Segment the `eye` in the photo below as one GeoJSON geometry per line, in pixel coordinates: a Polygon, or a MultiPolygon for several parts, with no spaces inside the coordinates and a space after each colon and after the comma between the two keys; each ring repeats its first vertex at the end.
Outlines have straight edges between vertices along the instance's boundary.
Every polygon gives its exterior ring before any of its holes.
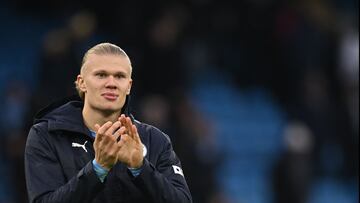
{"type": "Polygon", "coordinates": [[[114,77],[118,79],[126,78],[125,77],[125,75],[121,74],[116,74],[114,77]]]}
{"type": "Polygon", "coordinates": [[[105,78],[106,76],[106,74],[101,72],[100,73],[96,73],[96,77],[101,78],[105,78]]]}

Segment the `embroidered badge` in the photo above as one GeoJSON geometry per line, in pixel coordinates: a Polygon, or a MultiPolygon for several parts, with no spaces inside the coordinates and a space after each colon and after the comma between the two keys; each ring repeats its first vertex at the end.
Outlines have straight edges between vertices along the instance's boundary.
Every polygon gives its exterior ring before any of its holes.
{"type": "Polygon", "coordinates": [[[183,170],[178,166],[174,165],[172,166],[175,174],[178,174],[184,177],[183,170]]]}
{"type": "Polygon", "coordinates": [[[147,149],[145,145],[143,143],[143,156],[144,158],[147,154],[147,149]]]}

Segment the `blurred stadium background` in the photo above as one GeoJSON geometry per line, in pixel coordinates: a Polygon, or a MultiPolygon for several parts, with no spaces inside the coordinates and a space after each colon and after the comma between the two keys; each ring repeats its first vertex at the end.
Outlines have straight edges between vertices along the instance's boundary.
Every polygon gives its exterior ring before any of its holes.
{"type": "Polygon", "coordinates": [[[134,88],[132,94],[133,113],[139,119],[157,126],[169,135],[181,160],[195,203],[357,203],[358,199],[359,98],[359,57],[358,0],[177,0],[160,1],[131,0],[115,1],[110,0],[94,1],[55,0],[51,1],[1,0],[0,5],[0,162],[0,203],[27,202],[23,165],[24,146],[34,113],[49,102],[75,93],[73,83],[79,70],[81,58],[85,51],[96,43],[107,41],[115,43],[128,52],[134,67],[134,88]]]}

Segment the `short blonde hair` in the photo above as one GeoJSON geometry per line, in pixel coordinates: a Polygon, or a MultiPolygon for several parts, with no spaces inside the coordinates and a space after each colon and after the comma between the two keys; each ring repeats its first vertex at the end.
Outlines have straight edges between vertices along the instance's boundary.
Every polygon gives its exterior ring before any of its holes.
{"type": "MultiPolygon", "coordinates": [[[[80,73],[84,70],[84,65],[86,62],[90,54],[103,55],[117,55],[125,57],[129,59],[130,65],[130,73],[132,72],[132,68],[130,60],[128,56],[125,51],[118,46],[114,44],[105,42],[107,43],[101,43],[96,45],[91,48],[85,53],[83,57],[81,66],[80,73]]],[[[75,87],[77,91],[80,98],[84,100],[85,96],[85,94],[84,92],[80,90],[79,85],[76,80],[75,82],[75,87]]]]}

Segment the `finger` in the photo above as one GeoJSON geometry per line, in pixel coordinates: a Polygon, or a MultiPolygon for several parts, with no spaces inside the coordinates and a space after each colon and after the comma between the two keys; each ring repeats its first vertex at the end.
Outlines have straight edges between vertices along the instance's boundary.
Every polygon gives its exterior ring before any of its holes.
{"type": "Polygon", "coordinates": [[[113,154],[113,155],[117,154],[120,149],[120,147],[117,142],[113,142],[115,143],[109,144],[107,147],[107,151],[108,149],[109,154],[113,154]]]}
{"type": "Polygon", "coordinates": [[[126,145],[130,138],[131,137],[127,134],[123,134],[122,136],[121,134],[121,139],[119,143],[121,144],[119,145],[126,145]]]}
{"type": "Polygon", "coordinates": [[[95,141],[101,143],[101,145],[103,145],[107,143],[108,142],[106,138],[105,133],[112,125],[112,122],[108,121],[99,128],[95,138],[95,141]]]}
{"type": "Polygon", "coordinates": [[[126,129],[126,133],[129,134],[130,129],[128,124],[127,117],[124,116],[126,115],[122,114],[119,119],[122,124],[122,127],[123,125],[126,129]]]}
{"type": "Polygon", "coordinates": [[[122,114],[119,118],[120,123],[121,121],[122,126],[125,126],[126,124],[126,119],[124,114],[122,114]]]}
{"type": "Polygon", "coordinates": [[[96,134],[94,144],[100,142],[102,138],[102,134],[100,130],[100,134],[99,131],[101,127],[100,125],[96,123],[95,126],[96,134]]]}
{"type": "Polygon", "coordinates": [[[134,138],[137,143],[142,143],[139,135],[137,129],[135,125],[132,125],[132,130],[134,134],[134,138]]]}
{"type": "Polygon", "coordinates": [[[121,149],[124,145],[125,144],[122,138],[123,138],[124,135],[122,135],[120,136],[121,140],[120,138],[119,142],[117,142],[117,144],[119,148],[120,151],[121,149]]]}
{"type": "Polygon", "coordinates": [[[115,131],[114,135],[113,135],[116,141],[117,141],[118,143],[121,138],[120,136],[126,131],[126,128],[123,126],[122,126],[117,130],[115,131]]]}
{"type": "Polygon", "coordinates": [[[100,125],[96,123],[94,127],[95,127],[96,132],[99,130],[100,126],[100,125]]]}
{"type": "Polygon", "coordinates": [[[121,126],[123,126],[122,118],[124,115],[125,114],[121,114],[118,119],[119,122],[121,122],[121,126]]]}
{"type": "Polygon", "coordinates": [[[110,121],[107,122],[100,127],[97,132],[97,134],[103,135],[108,129],[109,128],[112,126],[112,122],[110,121]]]}
{"type": "Polygon", "coordinates": [[[127,124],[128,124],[130,128],[132,123],[132,122],[130,118],[128,117],[126,117],[127,124]]]}
{"type": "Polygon", "coordinates": [[[132,123],[130,118],[128,117],[126,117],[126,127],[128,131],[129,136],[133,138],[134,140],[135,138],[134,137],[134,133],[132,129],[132,123]]]}
{"type": "MultiPolygon", "coordinates": [[[[98,131],[100,127],[100,125],[96,123],[94,126],[95,128],[95,132],[99,132],[98,131]]],[[[102,136],[95,136],[95,140],[94,143],[98,141],[100,139],[98,138],[102,136]]]]}
{"type": "Polygon", "coordinates": [[[117,142],[117,144],[119,148],[119,150],[122,150],[120,149],[126,145],[129,138],[128,134],[123,134],[122,133],[121,138],[119,142],[117,142]]]}
{"type": "Polygon", "coordinates": [[[106,148],[111,148],[114,143],[116,143],[117,139],[118,138],[115,138],[114,134],[116,131],[116,130],[120,128],[121,123],[118,121],[117,121],[105,132],[104,136],[104,140],[102,142],[108,147],[106,148]]]}
{"type": "Polygon", "coordinates": [[[121,120],[126,116],[123,114],[121,114],[118,120],[120,121],[121,120]]]}
{"type": "Polygon", "coordinates": [[[112,126],[109,127],[105,133],[105,135],[110,135],[112,136],[117,129],[120,128],[121,124],[120,121],[117,121],[113,123],[112,126]]]}
{"type": "Polygon", "coordinates": [[[125,118],[125,114],[121,114],[119,118],[118,117],[119,122],[122,118],[125,118]]]}

